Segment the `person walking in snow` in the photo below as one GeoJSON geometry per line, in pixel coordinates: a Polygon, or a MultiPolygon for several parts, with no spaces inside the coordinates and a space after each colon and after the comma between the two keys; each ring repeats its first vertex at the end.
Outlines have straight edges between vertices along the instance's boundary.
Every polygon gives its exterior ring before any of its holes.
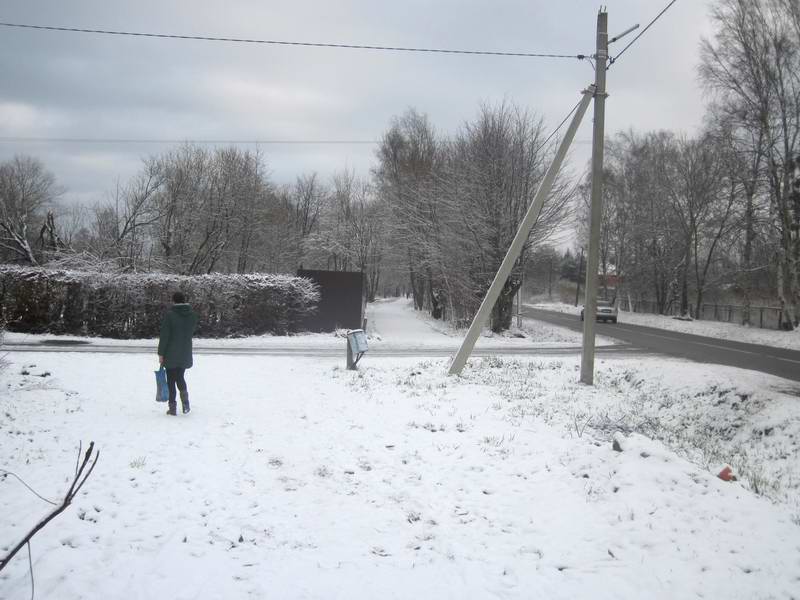
{"type": "Polygon", "coordinates": [[[167,415],[176,415],[176,387],[180,394],[183,414],[190,412],[189,398],[187,386],[184,378],[185,370],[192,367],[193,363],[192,350],[192,337],[198,321],[198,316],[187,302],[184,294],[178,291],[172,295],[173,305],[165,314],[161,321],[158,351],[159,363],[166,369],[169,393],[167,415]]]}

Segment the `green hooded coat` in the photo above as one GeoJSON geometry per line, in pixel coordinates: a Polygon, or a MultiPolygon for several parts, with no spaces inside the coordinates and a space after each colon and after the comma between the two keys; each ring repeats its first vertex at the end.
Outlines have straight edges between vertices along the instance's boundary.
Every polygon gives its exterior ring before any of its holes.
{"type": "Polygon", "coordinates": [[[166,369],[181,368],[189,368],[193,366],[192,349],[192,337],[198,321],[198,316],[191,308],[189,304],[174,304],[164,316],[161,323],[158,350],[158,355],[164,357],[164,365],[166,369]]]}

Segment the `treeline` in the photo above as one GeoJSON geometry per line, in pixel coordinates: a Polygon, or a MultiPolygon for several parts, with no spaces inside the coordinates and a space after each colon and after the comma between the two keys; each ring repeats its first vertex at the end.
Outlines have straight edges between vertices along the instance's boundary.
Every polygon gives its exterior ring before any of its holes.
{"type": "MultiPolygon", "coordinates": [[[[472,318],[497,271],[552,158],[551,148],[544,148],[544,128],[540,117],[505,102],[497,107],[483,106],[475,120],[467,123],[449,139],[437,132],[424,116],[412,110],[394,121],[381,143],[375,175],[380,194],[391,208],[392,235],[396,266],[407,275],[415,308],[430,310],[433,316],[463,323],[472,318]]],[[[513,299],[521,283],[523,265],[535,242],[542,244],[569,219],[569,208],[575,189],[565,176],[557,181],[519,260],[504,287],[491,316],[491,328],[497,332],[511,325],[513,299]]]]}
{"type": "Polygon", "coordinates": [[[106,200],[87,207],[55,202],[63,192],[39,160],[21,155],[0,165],[0,251],[4,262],[103,272],[159,272],[189,275],[216,273],[294,273],[303,262],[307,268],[362,271],[368,276],[370,293],[373,297],[379,281],[384,220],[370,183],[349,172],[338,173],[330,183],[323,183],[316,174],[301,175],[293,185],[277,186],[270,179],[263,154],[232,147],[211,150],[195,145],[184,145],[144,161],[140,172],[125,184],[120,184],[106,200]]]}
{"type": "MultiPolygon", "coordinates": [[[[187,144],[145,160],[138,175],[116,188],[107,200],[88,207],[58,205],[55,200],[62,192],[40,161],[21,155],[0,165],[0,251],[5,262],[74,270],[128,273],[159,272],[187,275],[254,272],[293,273],[300,267],[364,272],[370,301],[381,291],[410,286],[417,309],[428,309],[438,318],[468,320],[481,300],[550,161],[549,151],[543,148],[543,124],[538,117],[508,103],[482,107],[477,116],[449,138],[436,132],[425,116],[412,110],[393,120],[377,151],[378,165],[368,179],[343,170],[325,182],[315,174],[300,175],[293,185],[276,185],[269,176],[264,155],[234,147],[213,149],[187,144]]],[[[545,239],[568,215],[566,207],[574,192],[567,180],[559,182],[534,231],[534,238],[545,239]]],[[[492,322],[495,329],[508,328],[512,297],[519,285],[519,268],[507,285],[492,322]]]]}
{"type": "MultiPolygon", "coordinates": [[[[651,299],[662,314],[676,306],[682,314],[698,314],[707,291],[726,288],[736,295],[739,281],[742,233],[745,215],[740,195],[739,171],[725,131],[706,131],[694,139],[663,131],[649,134],[626,133],[609,142],[606,166],[602,230],[600,242],[600,263],[601,283],[613,276],[617,283],[615,294],[627,301],[651,299]]],[[[588,214],[588,193],[585,193],[579,214],[588,214]]],[[[759,256],[765,265],[767,258],[760,247],[759,256]]],[[[768,287],[761,278],[758,289],[768,287]]],[[[581,228],[581,238],[586,239],[585,228],[581,228]]]]}
{"type": "MultiPolygon", "coordinates": [[[[670,131],[622,133],[608,142],[600,272],[614,274],[620,283],[616,292],[626,298],[653,300],[663,313],[676,305],[682,313],[697,315],[707,293],[724,291],[744,307],[743,322],[751,323],[751,306],[756,302],[777,303],[795,327],[800,317],[800,114],[800,4],[795,0],[718,0],[711,5],[714,36],[701,42],[699,77],[711,99],[702,131],[690,138],[670,131]]],[[[578,237],[584,241],[588,193],[584,192],[578,237]]]]}
{"type": "Polygon", "coordinates": [[[56,262],[58,266],[139,272],[159,271],[187,275],[212,273],[293,272],[304,259],[320,268],[366,270],[369,262],[379,262],[373,244],[378,232],[363,225],[376,211],[369,183],[347,172],[336,175],[328,186],[314,174],[300,176],[292,186],[277,186],[270,180],[264,155],[234,147],[210,149],[194,145],[186,145],[145,160],[139,173],[126,183],[119,185],[107,199],[92,206],[59,205],[55,201],[63,192],[39,160],[21,155],[0,165],[0,243],[5,261],[34,265],[56,262]]]}

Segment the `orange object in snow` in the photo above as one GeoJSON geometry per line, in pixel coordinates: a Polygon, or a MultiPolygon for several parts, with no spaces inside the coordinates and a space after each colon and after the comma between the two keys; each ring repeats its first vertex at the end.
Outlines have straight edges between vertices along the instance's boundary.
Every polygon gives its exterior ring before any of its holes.
{"type": "Polygon", "coordinates": [[[725,466],[722,470],[717,476],[724,481],[736,481],[737,479],[735,475],[733,474],[732,470],[729,466],[725,466]]]}

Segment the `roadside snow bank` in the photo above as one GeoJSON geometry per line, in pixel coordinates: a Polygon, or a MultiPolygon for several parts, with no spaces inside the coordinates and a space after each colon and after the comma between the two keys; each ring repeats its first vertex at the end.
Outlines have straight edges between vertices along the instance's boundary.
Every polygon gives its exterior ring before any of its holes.
{"type": "Polygon", "coordinates": [[[800,525],[800,414],[797,410],[800,387],[783,379],[728,367],[704,365],[668,359],[614,360],[598,368],[593,389],[578,383],[579,362],[575,359],[561,360],[522,360],[491,358],[477,361],[464,375],[469,381],[495,387],[506,402],[504,409],[512,421],[531,416],[566,429],[571,435],[582,436],[585,432],[607,442],[615,432],[640,434],[658,440],[704,469],[716,474],[726,464],[730,464],[746,487],[775,501],[788,503],[800,525]]]}

